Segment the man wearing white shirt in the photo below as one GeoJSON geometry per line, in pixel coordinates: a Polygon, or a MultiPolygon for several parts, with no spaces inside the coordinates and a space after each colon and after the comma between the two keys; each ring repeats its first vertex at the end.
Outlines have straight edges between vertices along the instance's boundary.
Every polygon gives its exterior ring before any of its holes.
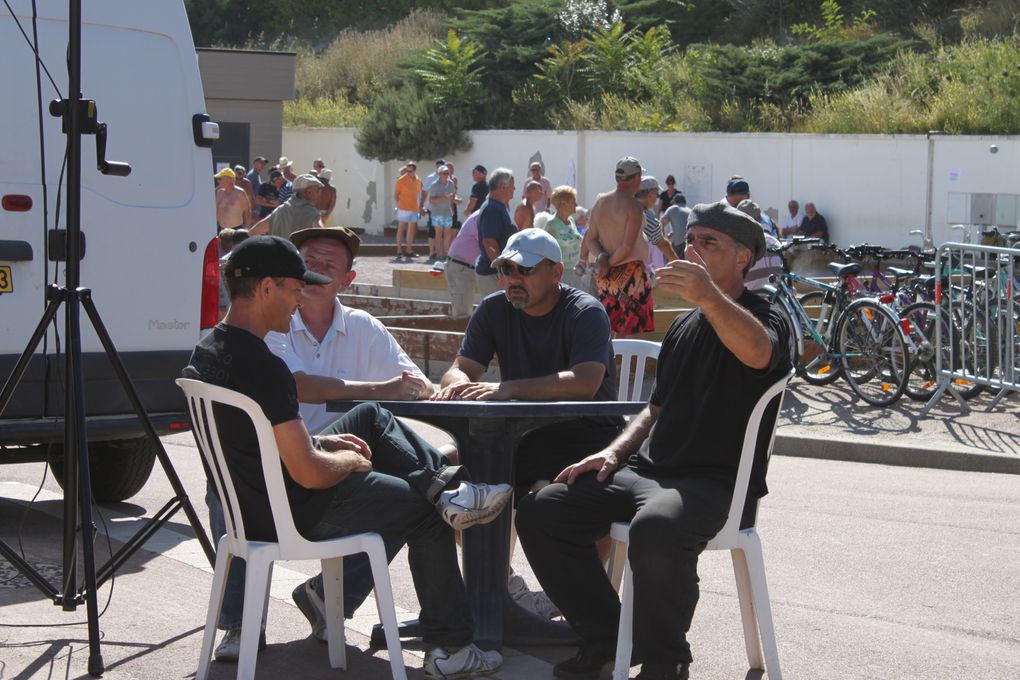
{"type": "Polygon", "coordinates": [[[798,201],[791,199],[788,204],[788,213],[783,222],[781,234],[784,236],[798,234],[803,220],[803,214],[800,213],[800,207],[798,201]]]}
{"type": "Polygon", "coordinates": [[[291,240],[299,249],[308,269],[331,277],[332,284],[305,287],[299,311],[292,317],[288,334],[270,332],[265,340],[272,352],[283,359],[295,377],[301,415],[311,433],[317,433],[332,423],[336,418],[325,410],[325,401],[337,399],[425,399],[433,393],[433,386],[380,322],[365,311],[345,308],[336,297],[353,282],[356,274],[351,267],[361,242],[355,233],[345,227],[303,229],[291,235],[291,240]]]}

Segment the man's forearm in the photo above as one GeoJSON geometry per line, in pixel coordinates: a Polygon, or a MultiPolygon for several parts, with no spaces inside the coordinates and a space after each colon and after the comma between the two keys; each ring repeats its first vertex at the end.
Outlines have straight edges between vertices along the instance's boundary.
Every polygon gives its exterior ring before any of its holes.
{"type": "Polygon", "coordinates": [[[317,404],[332,400],[347,399],[367,399],[380,398],[386,395],[380,394],[382,383],[350,381],[324,376],[310,375],[299,373],[294,375],[297,388],[297,394],[299,402],[317,404]]]}
{"type": "Polygon", "coordinates": [[[701,310],[725,346],[744,364],[755,369],[765,368],[771,363],[772,345],[770,338],[761,322],[746,309],[728,297],[720,293],[719,299],[710,304],[701,304],[701,310]]]}
{"type": "Polygon", "coordinates": [[[623,465],[627,459],[637,451],[648,436],[653,425],[657,419],[661,408],[650,404],[633,418],[627,426],[607,448],[615,455],[619,465],[623,465]]]}
{"type": "Polygon", "coordinates": [[[540,377],[505,381],[500,384],[501,396],[507,399],[528,400],[589,400],[593,398],[599,386],[601,380],[593,384],[593,380],[580,377],[573,371],[563,371],[558,373],[540,377]]]}
{"type": "Polygon", "coordinates": [[[455,365],[454,365],[445,373],[441,379],[440,386],[442,389],[451,385],[469,382],[474,382],[468,374],[455,365]]]}

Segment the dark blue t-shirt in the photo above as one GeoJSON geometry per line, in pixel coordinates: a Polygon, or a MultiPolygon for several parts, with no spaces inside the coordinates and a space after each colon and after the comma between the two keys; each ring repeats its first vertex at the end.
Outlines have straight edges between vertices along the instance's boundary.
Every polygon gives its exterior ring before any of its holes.
{"type": "Polygon", "coordinates": [[[480,253],[475,265],[476,274],[488,276],[495,274],[495,270],[491,267],[491,263],[483,243],[484,238],[493,238],[498,241],[500,250],[504,248],[510,237],[517,231],[507,206],[499,201],[489,199],[483,204],[478,224],[478,237],[480,253]]]}
{"type": "MultiPolygon", "coordinates": [[[[470,320],[459,354],[486,367],[494,356],[498,357],[501,381],[549,376],[585,362],[600,362],[606,367],[605,375],[593,401],[611,401],[616,399],[615,362],[611,342],[611,328],[605,309],[595,297],[571,287],[560,285],[560,300],[551,312],[540,317],[530,316],[512,306],[503,292],[494,293],[483,300],[470,320]]],[[[587,440],[594,436],[602,446],[609,443],[624,423],[620,417],[597,417],[555,424],[539,429],[545,439],[555,432],[557,441],[574,439],[587,440]]]]}

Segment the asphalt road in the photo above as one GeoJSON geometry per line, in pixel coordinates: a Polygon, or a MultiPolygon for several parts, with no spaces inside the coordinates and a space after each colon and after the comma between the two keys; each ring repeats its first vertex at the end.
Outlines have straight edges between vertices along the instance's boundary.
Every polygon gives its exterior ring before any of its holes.
{"type": "MultiPolygon", "coordinates": [[[[1020,569],[1020,506],[1015,475],[901,467],[776,456],[768,476],[772,493],[764,500],[759,517],[783,672],[788,679],[885,679],[1016,678],[1020,662],[1020,569]]],[[[106,678],[190,678],[195,672],[211,577],[180,514],[150,544],[155,551],[141,550],[116,577],[111,598],[109,583],[100,590],[100,609],[110,599],[101,621],[106,678]]],[[[0,560],[0,679],[85,677],[87,653],[83,608],[68,614],[50,604],[0,560]]],[[[288,598],[291,587],[316,569],[315,563],[289,563],[277,569],[270,610],[269,648],[260,655],[258,678],[388,678],[385,653],[365,650],[374,611],[367,605],[349,626],[349,670],[330,671],[324,647],[307,637],[308,627],[288,598]]],[[[701,560],[702,596],[691,635],[695,658],[691,676],[697,680],[757,677],[747,673],[729,555],[708,552],[701,560]]],[[[0,467],[0,537],[16,546],[19,534],[28,560],[59,575],[60,503],[51,478],[29,512],[25,511],[43,476],[42,464],[0,467]]],[[[170,496],[168,484],[158,470],[143,491],[129,502],[103,509],[107,527],[117,536],[160,507],[170,496]]],[[[564,647],[509,650],[497,678],[552,678],[550,664],[573,653],[564,647]]],[[[200,514],[205,518],[203,475],[189,434],[165,438],[170,455],[200,514]]],[[[410,614],[418,609],[403,554],[391,567],[398,610],[410,614]]],[[[421,651],[405,649],[405,662],[420,678],[421,651]]],[[[236,668],[214,663],[212,678],[232,678],[236,668]]],[[[534,585],[534,580],[520,553],[513,564],[534,585]]],[[[99,556],[107,554],[100,523],[99,556]]],[[[444,435],[433,430],[428,436],[437,443],[444,435]]]]}

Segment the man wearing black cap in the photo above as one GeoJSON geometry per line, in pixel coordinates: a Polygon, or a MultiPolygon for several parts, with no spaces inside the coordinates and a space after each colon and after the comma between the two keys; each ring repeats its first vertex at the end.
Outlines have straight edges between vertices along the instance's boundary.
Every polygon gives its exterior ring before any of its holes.
{"type": "Polygon", "coordinates": [[[467,207],[464,212],[465,216],[470,216],[475,210],[479,209],[488,196],[489,189],[487,181],[487,170],[484,166],[479,164],[474,167],[472,171],[472,176],[473,182],[467,207]]]}
{"type": "Polygon", "coordinates": [[[268,217],[281,203],[279,192],[285,181],[282,171],[276,170],[272,170],[269,174],[269,181],[260,184],[256,192],[255,204],[259,206],[259,219],[268,217]]]}
{"type": "MultiPolygon", "coordinates": [[[[520,502],[517,518],[518,535],[538,579],[583,642],[577,656],[555,666],[554,675],[563,678],[597,678],[602,667],[614,658],[620,610],[619,600],[593,546],[614,521],[631,521],[629,554],[634,576],[634,644],[637,657],[642,659],[641,679],[687,679],[692,656],[686,637],[698,598],[697,557],[726,520],[741,451],[745,424],[760,395],[788,370],[787,329],[777,310],[745,288],[742,280],[751,264],[764,253],[764,236],[757,222],[723,202],[695,206],[688,221],[686,261],[675,261],[656,271],[659,286],[688,300],[697,308],[675,320],[665,335],[658,360],[656,384],[648,405],[607,448],[562,471],[553,484],[520,502]]],[[[753,471],[749,494],[754,499],[766,493],[763,464],[753,471]]]]}
{"type": "MultiPolygon", "coordinates": [[[[235,249],[223,269],[232,301],[226,317],[196,348],[183,376],[233,389],[255,400],[271,423],[282,462],[288,496],[298,532],[312,541],[363,532],[374,532],[409,543],[410,563],[422,609],[421,618],[426,643],[435,647],[425,656],[425,678],[490,672],[501,664],[500,654],[473,646],[473,619],[458,566],[453,531],[493,520],[512,495],[509,485],[488,486],[467,482],[465,469],[448,465],[440,454],[378,404],[362,404],[346,414],[314,441],[299,414],[296,384],[286,364],[270,352],[262,338],[270,331],[287,332],[293,313],[299,308],[304,284],[325,285],[330,278],[308,270],[294,244],[275,236],[251,237],[235,249]]],[[[258,442],[248,415],[232,408],[217,413],[216,420],[241,510],[246,537],[251,540],[275,541],[276,532],[262,475],[258,442]]],[[[230,647],[238,631],[230,629],[219,647],[230,647]]]]}

